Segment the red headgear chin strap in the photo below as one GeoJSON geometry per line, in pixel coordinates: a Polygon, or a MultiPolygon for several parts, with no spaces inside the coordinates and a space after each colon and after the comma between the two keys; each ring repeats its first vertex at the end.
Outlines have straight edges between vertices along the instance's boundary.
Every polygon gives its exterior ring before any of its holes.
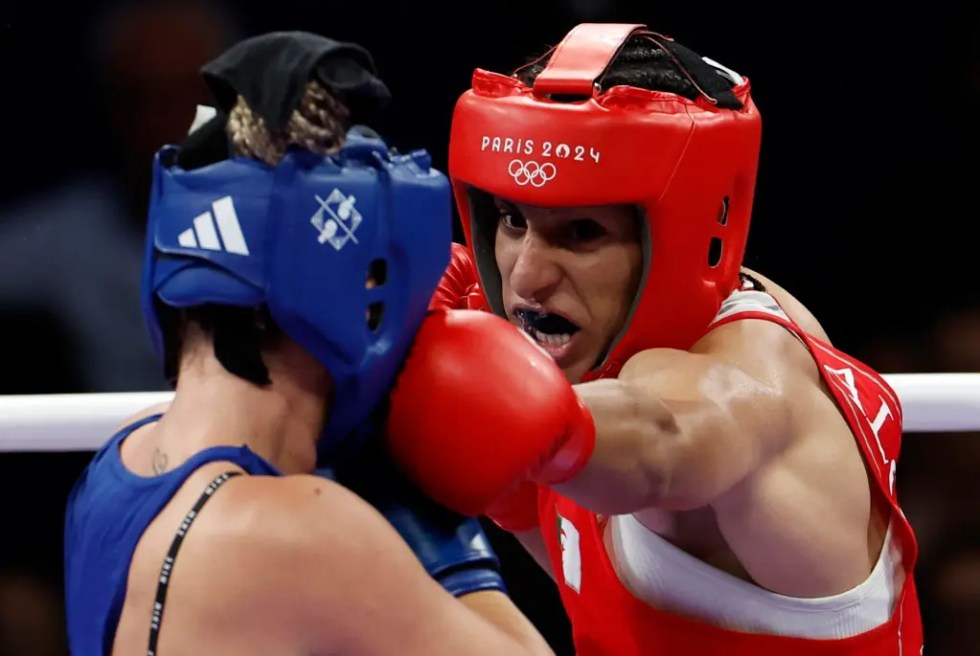
{"type": "Polygon", "coordinates": [[[736,288],[749,228],[761,139],[761,117],[751,98],[749,81],[710,63],[674,41],[636,24],[582,24],[573,29],[553,51],[549,62],[530,88],[513,77],[476,69],[471,88],[458,99],[451,128],[449,171],[468,246],[473,252],[487,298],[495,313],[504,314],[494,250],[497,215],[485,210],[487,194],[540,208],[633,204],[642,210],[646,231],[645,271],[627,324],[587,379],[616,375],[627,358],[644,349],[663,347],[686,349],[701,337],[726,297],[736,288]],[[602,92],[598,82],[628,38],[641,35],[665,50],[702,95],[693,100],[667,92],[618,85],[602,92]]]}

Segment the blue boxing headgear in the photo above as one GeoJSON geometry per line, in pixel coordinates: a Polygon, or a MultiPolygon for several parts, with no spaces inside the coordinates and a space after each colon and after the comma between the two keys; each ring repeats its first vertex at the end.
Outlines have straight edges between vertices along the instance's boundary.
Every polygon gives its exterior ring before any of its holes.
{"type": "Polygon", "coordinates": [[[179,309],[211,304],[248,308],[266,307],[282,331],[310,352],[330,372],[336,393],[320,445],[321,456],[330,453],[344,438],[364,427],[387,395],[423,319],[436,286],[448,265],[452,232],[451,197],[447,177],[430,167],[430,157],[424,150],[397,156],[379,139],[350,132],[346,146],[330,157],[292,149],[275,168],[253,159],[236,157],[188,171],[176,165],[177,146],[163,147],[155,158],[143,279],[142,306],[155,350],[163,355],[163,340],[155,302],[179,309]],[[377,286],[366,285],[374,277],[377,286]]]}

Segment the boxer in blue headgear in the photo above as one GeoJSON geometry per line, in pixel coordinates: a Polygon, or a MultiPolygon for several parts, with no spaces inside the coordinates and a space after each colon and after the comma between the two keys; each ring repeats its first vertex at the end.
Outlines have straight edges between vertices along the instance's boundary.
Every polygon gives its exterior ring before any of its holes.
{"type": "Polygon", "coordinates": [[[202,69],[218,104],[212,119],[195,128],[182,145],[162,148],[154,161],[145,263],[143,307],[153,340],[177,389],[172,405],[133,417],[100,449],[77,482],[68,503],[65,534],[66,607],[71,651],[76,656],[119,654],[427,654],[545,654],[549,647],[506,597],[495,556],[477,524],[439,507],[405,483],[370,441],[345,463],[343,485],[313,473],[358,438],[373,431],[450,255],[451,223],[449,185],[423,151],[397,156],[369,129],[350,129],[350,123],[382,107],[388,95],[364,49],[305,33],[272,33],[244,41],[202,69]]]}

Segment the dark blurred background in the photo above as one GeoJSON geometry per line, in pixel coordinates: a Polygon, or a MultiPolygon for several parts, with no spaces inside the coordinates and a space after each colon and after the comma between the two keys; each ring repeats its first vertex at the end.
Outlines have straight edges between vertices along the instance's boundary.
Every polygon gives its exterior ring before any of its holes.
{"type": "MultiPolygon", "coordinates": [[[[588,21],[643,22],[750,78],[764,121],[763,153],[747,264],[783,284],[814,311],[835,343],[884,372],[980,371],[980,298],[976,292],[973,230],[980,91],[980,8],[946,0],[899,5],[881,2],[745,3],[612,0],[381,1],[335,2],[238,0],[229,4],[172,0],[117,2],[0,0],[0,350],[0,394],[164,390],[143,331],[138,303],[142,232],[152,151],[186,133],[198,102],[209,102],[197,68],[240,36],[279,29],[305,29],[367,46],[394,94],[393,108],[377,127],[399,149],[426,147],[444,171],[451,108],[477,66],[506,72],[562,37],[573,24],[588,21]]],[[[898,477],[901,499],[921,541],[920,584],[926,625],[926,654],[980,655],[980,491],[980,443],[973,434],[907,435],[898,477]]],[[[0,453],[0,656],[65,655],[61,594],[62,524],[65,497],[90,454],[0,453]]],[[[571,654],[567,625],[553,586],[508,537],[491,528],[514,597],[562,655],[571,654]]]]}

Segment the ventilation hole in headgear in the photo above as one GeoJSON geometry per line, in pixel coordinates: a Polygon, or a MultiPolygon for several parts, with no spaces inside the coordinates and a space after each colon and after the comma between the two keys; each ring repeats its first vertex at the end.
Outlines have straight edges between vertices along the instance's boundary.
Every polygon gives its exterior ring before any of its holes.
{"type": "Polygon", "coordinates": [[[370,289],[384,284],[386,280],[387,270],[387,264],[385,259],[377,259],[372,261],[369,267],[366,283],[366,288],[370,289]]]}
{"type": "Polygon", "coordinates": [[[710,242],[708,254],[708,263],[709,267],[714,267],[718,265],[722,258],[723,246],[723,240],[717,237],[712,237],[710,242]]]}
{"type": "Polygon", "coordinates": [[[718,219],[718,223],[722,225],[727,225],[728,216],[729,210],[730,199],[726,195],[723,199],[721,208],[719,214],[718,219]]]}
{"type": "Polygon", "coordinates": [[[376,302],[369,305],[366,311],[366,321],[368,326],[371,331],[376,331],[379,327],[382,321],[384,309],[384,302],[376,302]]]}

